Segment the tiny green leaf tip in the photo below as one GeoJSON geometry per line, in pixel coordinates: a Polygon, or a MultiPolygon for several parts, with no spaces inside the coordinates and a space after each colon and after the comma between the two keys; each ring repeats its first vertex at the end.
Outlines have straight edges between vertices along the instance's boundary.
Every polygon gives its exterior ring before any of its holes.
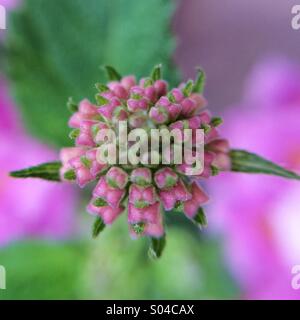
{"type": "Polygon", "coordinates": [[[67,102],[67,106],[68,110],[72,113],[74,113],[78,111],[78,106],[74,101],[72,97],[69,97],[69,98],[67,102]]]}
{"type": "Polygon", "coordinates": [[[197,93],[203,93],[205,85],[206,79],[206,75],[204,71],[200,68],[197,68],[197,72],[198,72],[192,92],[197,93]]]}
{"type": "Polygon", "coordinates": [[[149,249],[148,254],[151,259],[157,259],[161,257],[163,252],[166,245],[166,236],[164,235],[163,237],[159,238],[151,238],[151,244],[149,249]]]}
{"type": "Polygon", "coordinates": [[[98,237],[100,233],[104,230],[106,225],[105,224],[101,218],[99,217],[97,217],[95,221],[93,226],[92,235],[94,239],[98,237]]]}
{"type": "Polygon", "coordinates": [[[152,71],[151,76],[152,80],[155,81],[160,80],[162,77],[162,64],[159,64],[155,66],[152,71]]]}
{"type": "Polygon", "coordinates": [[[107,66],[104,66],[104,70],[106,71],[108,79],[111,81],[119,81],[123,78],[122,77],[112,66],[105,65],[107,66]]]}
{"type": "Polygon", "coordinates": [[[185,97],[187,97],[192,93],[194,86],[194,82],[191,80],[189,80],[186,84],[182,91],[182,93],[183,93],[185,97]]]}
{"type": "Polygon", "coordinates": [[[203,208],[200,208],[194,218],[192,219],[194,223],[198,225],[200,227],[207,227],[207,221],[206,216],[204,212],[203,208]]]}

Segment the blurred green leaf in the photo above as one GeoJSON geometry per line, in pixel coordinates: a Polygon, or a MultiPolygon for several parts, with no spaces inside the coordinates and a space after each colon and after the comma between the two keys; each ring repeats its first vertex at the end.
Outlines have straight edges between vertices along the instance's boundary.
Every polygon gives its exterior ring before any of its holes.
{"type": "Polygon", "coordinates": [[[91,299],[230,299],[239,297],[239,291],[234,281],[225,266],[219,241],[207,239],[203,236],[192,236],[190,230],[184,230],[180,227],[172,227],[167,230],[167,246],[161,258],[155,261],[149,259],[147,255],[148,239],[142,238],[133,242],[128,235],[124,225],[126,217],[122,216],[115,223],[112,229],[102,234],[101,239],[94,242],[94,248],[85,269],[83,282],[85,287],[83,291],[84,298],[91,299]]]}
{"type": "Polygon", "coordinates": [[[29,242],[12,245],[0,250],[0,262],[6,269],[6,290],[0,290],[0,300],[9,299],[75,299],[80,298],[80,281],[81,273],[85,263],[88,250],[83,245],[75,244],[62,244],[29,242]]]}
{"type": "Polygon", "coordinates": [[[235,172],[254,173],[254,174],[261,173],[270,175],[279,176],[290,179],[300,180],[300,176],[293,172],[285,169],[270,161],[265,159],[260,156],[250,152],[242,150],[231,150],[230,155],[232,166],[231,170],[235,172]]]}
{"type": "Polygon", "coordinates": [[[7,43],[8,57],[8,71],[12,84],[13,93],[17,102],[21,108],[25,122],[32,133],[47,142],[58,146],[67,145],[71,143],[68,137],[67,121],[70,116],[65,106],[67,100],[70,95],[77,100],[87,97],[94,98],[94,86],[95,82],[106,82],[105,73],[98,68],[102,65],[112,65],[123,74],[147,75],[155,64],[163,62],[165,75],[168,80],[174,80],[175,72],[169,63],[174,47],[174,42],[169,29],[170,21],[176,2],[169,0],[149,0],[145,1],[135,0],[114,0],[110,1],[100,0],[25,0],[21,11],[12,14],[8,31],[7,43]]]}

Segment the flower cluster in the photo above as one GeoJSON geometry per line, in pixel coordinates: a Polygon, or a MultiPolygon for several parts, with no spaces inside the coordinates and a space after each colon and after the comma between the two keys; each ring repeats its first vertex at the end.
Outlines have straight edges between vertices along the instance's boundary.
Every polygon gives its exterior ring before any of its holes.
{"type": "Polygon", "coordinates": [[[221,122],[221,118],[212,118],[209,112],[205,109],[206,101],[202,94],[204,79],[204,73],[200,70],[195,81],[191,80],[169,91],[167,82],[161,79],[161,70],[159,65],[153,71],[150,77],[141,79],[138,83],[134,76],[121,77],[112,67],[106,67],[111,80],[107,85],[97,84],[96,105],[85,99],[77,105],[70,99],[69,106],[74,112],[69,121],[69,125],[73,130],[69,136],[75,140],[76,148],[66,148],[61,151],[61,160],[63,164],[60,172],[62,180],[67,181],[75,180],[80,187],[84,187],[93,180],[97,181],[88,210],[92,214],[96,215],[106,225],[112,224],[118,216],[127,209],[129,229],[132,236],[136,237],[146,235],[152,238],[161,238],[165,235],[162,211],[180,210],[190,219],[201,225],[205,224],[205,217],[201,207],[208,201],[208,197],[199,185],[199,180],[216,174],[221,170],[228,170],[230,166],[230,160],[228,154],[229,146],[226,140],[221,139],[216,128],[221,122]],[[102,136],[102,129],[112,129],[117,131],[117,124],[121,121],[127,121],[129,130],[140,128],[147,130],[155,128],[203,130],[205,134],[204,139],[204,167],[202,173],[196,176],[187,176],[184,169],[189,165],[186,163],[178,164],[134,165],[117,163],[113,165],[101,161],[97,155],[99,147],[106,143],[102,136]]]}

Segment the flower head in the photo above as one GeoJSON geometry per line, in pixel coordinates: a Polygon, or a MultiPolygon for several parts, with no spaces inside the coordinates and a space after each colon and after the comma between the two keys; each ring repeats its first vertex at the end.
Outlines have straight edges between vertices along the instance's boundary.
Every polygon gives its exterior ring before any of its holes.
{"type": "Polygon", "coordinates": [[[74,112],[69,121],[70,127],[74,129],[70,136],[75,140],[76,148],[62,149],[61,158],[63,164],[61,175],[64,180],[75,180],[81,188],[93,181],[98,181],[88,208],[89,212],[98,216],[106,224],[111,224],[127,207],[129,231],[134,238],[144,235],[159,239],[164,236],[163,210],[168,211],[181,209],[188,218],[199,224],[204,220],[196,217],[200,214],[203,218],[201,206],[208,201],[208,197],[199,185],[200,178],[208,178],[221,170],[228,170],[230,162],[228,154],[229,148],[227,141],[220,138],[216,127],[221,123],[220,118],[212,118],[206,108],[206,101],[202,94],[204,75],[200,70],[196,81],[191,80],[169,91],[167,82],[160,79],[161,69],[158,65],[149,76],[138,81],[132,76],[121,77],[112,67],[106,67],[112,81],[106,85],[97,84],[96,104],[94,104],[85,99],[77,106],[71,101],[74,112]],[[190,160],[199,155],[197,130],[202,130],[204,136],[201,143],[204,152],[202,168],[198,174],[191,176],[185,171],[195,166],[190,160]],[[182,162],[178,163],[174,158],[183,154],[182,144],[189,141],[189,154],[182,162]],[[170,141],[170,148],[165,150],[161,141],[172,132],[174,141],[170,141]],[[106,162],[102,159],[113,151],[114,162],[106,162]],[[152,137],[152,130],[165,130],[161,136],[152,137]],[[142,129],[144,134],[140,134],[139,140],[133,141],[132,136],[142,129]],[[190,139],[185,137],[185,128],[191,131],[190,139]],[[126,147],[123,138],[131,136],[126,147]],[[151,135],[151,152],[146,148],[150,143],[148,139],[151,135]],[[126,131],[120,127],[120,123],[126,123],[126,131]],[[159,146],[155,149],[152,145],[153,140],[159,146]],[[164,163],[167,158],[170,163],[164,163]]]}

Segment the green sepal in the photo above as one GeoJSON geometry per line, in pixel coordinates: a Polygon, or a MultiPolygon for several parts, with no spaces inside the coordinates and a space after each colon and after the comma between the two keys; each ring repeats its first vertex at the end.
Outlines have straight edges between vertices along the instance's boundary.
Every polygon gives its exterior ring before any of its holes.
{"type": "Polygon", "coordinates": [[[92,161],[90,160],[85,156],[81,156],[80,160],[83,165],[88,169],[90,169],[92,164],[92,161]]]}
{"type": "Polygon", "coordinates": [[[203,208],[200,208],[194,218],[192,218],[193,222],[199,226],[202,227],[206,227],[207,225],[207,221],[206,216],[204,212],[203,208]]]}
{"type": "Polygon", "coordinates": [[[217,127],[223,123],[223,119],[219,117],[215,117],[213,118],[212,119],[210,123],[212,125],[210,126],[217,127]]]}
{"type": "Polygon", "coordinates": [[[170,91],[167,95],[168,98],[171,103],[176,103],[176,100],[174,96],[170,91]]]}
{"type": "Polygon", "coordinates": [[[204,71],[200,68],[198,68],[198,74],[196,78],[194,86],[192,91],[193,93],[197,93],[202,94],[204,90],[206,79],[206,75],[204,71]]]}
{"type": "Polygon", "coordinates": [[[149,203],[146,203],[146,202],[142,200],[138,200],[134,202],[134,206],[139,209],[143,209],[149,206],[149,203]]]}
{"type": "Polygon", "coordinates": [[[76,172],[72,169],[64,173],[64,179],[70,181],[74,181],[76,178],[76,172]]]}
{"type": "Polygon", "coordinates": [[[153,259],[157,259],[161,257],[166,244],[166,237],[165,235],[160,238],[151,238],[151,244],[148,253],[149,257],[153,259]]]}
{"type": "Polygon", "coordinates": [[[162,75],[162,66],[163,65],[159,64],[157,65],[153,68],[153,69],[151,73],[151,77],[153,81],[156,81],[161,79],[162,75]]]}
{"type": "Polygon", "coordinates": [[[217,176],[218,175],[220,171],[219,168],[215,167],[217,166],[211,165],[211,170],[212,176],[217,176]]]}
{"type": "Polygon", "coordinates": [[[96,207],[104,207],[108,205],[106,201],[104,199],[100,198],[96,198],[93,202],[93,205],[96,207]]]}
{"type": "Polygon", "coordinates": [[[152,79],[153,78],[146,78],[144,84],[144,88],[146,88],[153,85],[154,83],[152,79]]]}
{"type": "Polygon", "coordinates": [[[133,231],[138,235],[142,234],[144,232],[145,224],[143,223],[135,223],[137,224],[133,224],[132,227],[133,231]]]}
{"type": "Polygon", "coordinates": [[[114,188],[119,189],[119,187],[116,181],[112,179],[106,179],[107,182],[110,187],[114,188]]]}
{"type": "Polygon", "coordinates": [[[205,134],[209,133],[211,130],[211,126],[208,124],[202,124],[201,127],[201,129],[203,129],[205,134]]]}
{"type": "Polygon", "coordinates": [[[111,81],[119,81],[123,78],[122,77],[112,66],[105,65],[107,66],[104,66],[104,70],[106,71],[108,79],[111,81]]]}
{"type": "Polygon", "coordinates": [[[108,92],[109,90],[109,88],[105,85],[100,83],[96,83],[95,86],[97,90],[101,93],[108,92]]]}
{"type": "Polygon", "coordinates": [[[74,140],[78,137],[80,133],[80,129],[76,128],[77,129],[73,129],[69,134],[69,138],[73,140],[74,140]]]}
{"type": "Polygon", "coordinates": [[[100,94],[99,93],[95,95],[96,102],[98,106],[102,106],[107,104],[109,101],[100,94]]]}
{"type": "Polygon", "coordinates": [[[74,113],[78,111],[78,104],[75,103],[72,97],[69,97],[68,101],[67,102],[67,106],[68,110],[72,113],[74,113]]]}
{"type": "Polygon", "coordinates": [[[94,238],[98,237],[100,233],[104,230],[106,225],[105,224],[102,219],[103,218],[97,217],[95,221],[93,226],[92,233],[93,238],[94,238]]]}
{"type": "Polygon", "coordinates": [[[186,98],[187,97],[190,96],[191,92],[192,93],[194,86],[194,82],[191,80],[189,80],[185,85],[185,86],[182,90],[182,92],[186,98]]]}

